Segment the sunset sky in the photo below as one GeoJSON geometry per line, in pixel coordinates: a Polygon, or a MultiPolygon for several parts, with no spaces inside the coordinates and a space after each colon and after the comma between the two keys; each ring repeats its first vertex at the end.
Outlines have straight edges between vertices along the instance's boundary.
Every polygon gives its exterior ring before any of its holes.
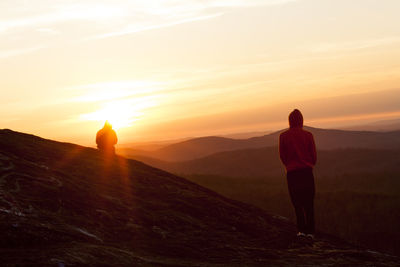
{"type": "Polygon", "coordinates": [[[94,146],[94,136],[108,118],[116,129],[121,143],[254,131],[275,130],[286,127],[288,113],[295,108],[302,109],[306,124],[317,127],[335,127],[400,117],[400,0],[214,0],[111,0],[107,1],[93,0],[0,0],[0,127],[35,134],[42,137],[94,146]]]}

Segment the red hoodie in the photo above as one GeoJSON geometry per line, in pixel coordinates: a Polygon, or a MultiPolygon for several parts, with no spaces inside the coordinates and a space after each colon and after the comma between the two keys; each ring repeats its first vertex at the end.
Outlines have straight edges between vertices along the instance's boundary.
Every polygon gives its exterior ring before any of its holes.
{"type": "Polygon", "coordinates": [[[303,117],[301,113],[297,108],[289,115],[289,121],[290,129],[280,134],[279,147],[280,156],[281,160],[285,166],[287,172],[300,169],[309,168],[313,168],[316,163],[317,157],[315,144],[313,136],[310,132],[303,130],[303,117]]]}
{"type": "Polygon", "coordinates": [[[294,127],[284,132],[280,135],[279,146],[280,157],[282,161],[286,168],[287,172],[300,169],[309,168],[313,168],[316,163],[317,156],[316,155],[316,149],[314,139],[312,134],[308,131],[304,130],[300,127],[294,127]]]}

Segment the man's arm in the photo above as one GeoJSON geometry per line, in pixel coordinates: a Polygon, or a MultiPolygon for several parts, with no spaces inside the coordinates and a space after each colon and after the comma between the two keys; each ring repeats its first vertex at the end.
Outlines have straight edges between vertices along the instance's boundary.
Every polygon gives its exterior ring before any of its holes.
{"type": "Polygon", "coordinates": [[[287,163],[286,149],[283,138],[282,139],[282,135],[280,135],[279,140],[279,150],[280,158],[283,164],[286,165],[287,163]]]}
{"type": "Polygon", "coordinates": [[[113,145],[117,144],[118,140],[117,136],[115,131],[113,129],[112,133],[113,139],[113,145]]]}
{"type": "Polygon", "coordinates": [[[313,135],[311,133],[311,137],[310,150],[312,160],[312,164],[315,165],[317,161],[317,156],[316,147],[313,135]]]}
{"type": "Polygon", "coordinates": [[[97,145],[100,143],[100,139],[101,135],[99,130],[96,135],[96,143],[97,145]]]}

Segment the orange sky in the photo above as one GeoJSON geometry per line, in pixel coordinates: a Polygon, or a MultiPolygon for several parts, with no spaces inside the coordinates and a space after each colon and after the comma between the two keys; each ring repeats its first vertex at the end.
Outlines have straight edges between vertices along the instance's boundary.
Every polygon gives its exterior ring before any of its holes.
{"type": "Polygon", "coordinates": [[[400,117],[400,16],[400,1],[342,0],[195,0],[161,1],[117,0],[109,1],[39,0],[35,1],[3,0],[0,4],[0,86],[1,90],[0,127],[36,134],[44,137],[92,146],[95,133],[108,118],[118,130],[120,142],[142,141],[239,132],[273,130],[286,126],[287,114],[296,106],[304,112],[306,123],[319,127],[332,127],[400,117]]]}

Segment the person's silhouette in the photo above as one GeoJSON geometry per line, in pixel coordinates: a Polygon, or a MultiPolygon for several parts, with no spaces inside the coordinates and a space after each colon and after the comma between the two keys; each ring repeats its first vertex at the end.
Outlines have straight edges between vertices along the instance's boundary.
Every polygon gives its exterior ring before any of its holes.
{"type": "Polygon", "coordinates": [[[115,154],[115,150],[114,146],[117,142],[118,141],[116,133],[112,128],[112,125],[107,121],[106,121],[102,129],[99,130],[96,135],[96,142],[98,149],[104,152],[115,154]]]}
{"type": "Polygon", "coordinates": [[[279,146],[280,158],[286,168],[288,188],[291,200],[294,207],[297,219],[298,236],[307,236],[313,238],[315,230],[314,215],[314,204],[315,188],[313,172],[313,168],[317,161],[316,149],[313,135],[309,132],[303,129],[303,116],[299,110],[295,109],[289,116],[289,122],[290,128],[281,134],[279,140],[279,146]]]}

